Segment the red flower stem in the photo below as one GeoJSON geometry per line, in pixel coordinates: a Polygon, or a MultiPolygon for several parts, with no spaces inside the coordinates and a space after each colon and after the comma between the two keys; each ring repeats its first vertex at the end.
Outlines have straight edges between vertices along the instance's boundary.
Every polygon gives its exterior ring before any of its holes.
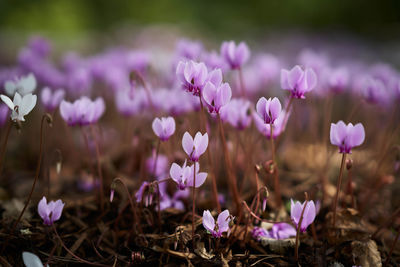
{"type": "Polygon", "coordinates": [[[155,172],[157,165],[157,164],[159,153],[161,143],[160,139],[158,139],[156,151],[156,154],[155,159],[153,165],[152,173],[156,178],[155,172]]]}
{"type": "Polygon", "coordinates": [[[244,83],[244,79],[242,70],[240,67],[238,70],[239,76],[239,80],[241,91],[241,95],[244,99],[246,96],[246,91],[244,83]]]}
{"type": "Polygon", "coordinates": [[[278,171],[276,160],[275,151],[275,147],[273,135],[273,126],[274,125],[270,124],[270,140],[271,144],[272,160],[274,168],[273,169],[274,179],[275,199],[276,202],[279,209],[282,205],[282,203],[280,189],[280,185],[278,171]]]}
{"type": "Polygon", "coordinates": [[[193,180],[192,197],[192,239],[193,249],[195,249],[195,242],[194,238],[195,230],[195,222],[194,218],[195,214],[195,200],[196,194],[195,196],[196,190],[195,192],[196,176],[196,162],[194,162],[194,168],[193,176],[194,174],[193,180]]]}
{"type": "Polygon", "coordinates": [[[350,168],[348,171],[348,178],[347,189],[347,193],[350,195],[351,199],[351,206],[354,210],[355,208],[355,201],[353,189],[352,175],[352,171],[350,168]]]}
{"type": "Polygon", "coordinates": [[[305,194],[305,203],[303,207],[299,222],[298,222],[296,235],[295,248],[295,258],[298,263],[298,257],[299,239],[301,226],[303,219],[305,208],[307,207],[308,201],[308,195],[306,191],[305,194]]]}
{"type": "MultiPolygon", "coordinates": [[[[33,184],[27,200],[24,207],[21,212],[19,216],[13,225],[11,230],[10,233],[13,234],[15,230],[16,227],[20,221],[23,216],[23,215],[29,204],[33,193],[35,188],[35,186],[39,177],[43,153],[43,141],[44,131],[43,132],[44,125],[44,121],[46,121],[51,127],[52,123],[52,118],[50,114],[47,113],[42,116],[41,123],[40,134],[39,155],[35,176],[33,184]]],[[[7,239],[2,250],[3,251],[7,244],[9,239],[7,237],[7,239]]]]}
{"type": "Polygon", "coordinates": [[[0,177],[2,172],[3,166],[3,161],[6,150],[7,145],[9,136],[11,129],[12,124],[12,120],[10,118],[7,125],[5,138],[2,145],[0,155],[0,177]]]}
{"type": "Polygon", "coordinates": [[[333,213],[333,228],[335,227],[336,221],[336,217],[337,207],[340,191],[342,181],[343,171],[346,159],[346,153],[343,153],[342,158],[340,170],[339,177],[337,183],[337,189],[334,202],[333,213]]]}
{"type": "Polygon", "coordinates": [[[137,225],[139,229],[139,232],[142,233],[141,225],[136,211],[136,207],[134,203],[135,203],[132,198],[128,188],[124,182],[121,178],[118,177],[114,179],[113,182],[120,182],[123,186],[128,197],[131,208],[132,213],[134,217],[134,220],[137,225]]]}
{"type": "Polygon", "coordinates": [[[250,208],[245,201],[242,201],[242,203],[243,205],[252,217],[262,222],[273,223],[271,224],[282,223],[291,223],[291,221],[274,221],[263,219],[256,215],[250,208]]]}
{"type": "Polygon", "coordinates": [[[233,173],[232,172],[232,165],[229,153],[227,146],[223,127],[221,119],[219,113],[217,115],[219,124],[219,128],[221,141],[223,146],[223,150],[225,162],[231,190],[231,193],[236,205],[236,210],[239,214],[241,212],[240,199],[240,198],[237,187],[236,180],[233,173]]]}
{"type": "Polygon", "coordinates": [[[81,258],[78,256],[76,254],[66,247],[66,246],[59,235],[54,224],[53,225],[53,229],[57,238],[59,239],[60,243],[65,250],[72,256],[77,260],[82,263],[90,265],[99,266],[109,267],[106,265],[94,262],[91,262],[81,258]]]}
{"type": "MultiPolygon", "coordinates": [[[[218,197],[218,191],[217,187],[215,171],[212,164],[212,158],[210,150],[211,150],[210,144],[207,150],[207,157],[208,165],[210,169],[210,174],[212,182],[212,188],[214,201],[217,208],[218,213],[222,212],[221,211],[221,208],[218,197]]],[[[207,132],[206,121],[202,100],[200,95],[199,97],[201,109],[201,115],[200,117],[202,124],[203,131],[207,132]]]]}
{"type": "Polygon", "coordinates": [[[93,139],[95,144],[95,148],[97,163],[97,170],[99,177],[100,183],[99,187],[100,189],[99,194],[100,192],[100,203],[102,213],[104,210],[104,182],[102,173],[101,160],[100,161],[101,157],[100,152],[99,145],[96,139],[93,125],[90,125],[91,131],[92,131],[93,139]]]}
{"type": "Polygon", "coordinates": [[[398,229],[397,234],[393,243],[390,250],[387,258],[383,266],[384,267],[386,267],[389,262],[391,257],[396,244],[399,238],[400,234],[400,229],[398,229]]]}
{"type": "Polygon", "coordinates": [[[147,99],[150,105],[150,106],[155,113],[156,109],[153,103],[151,95],[151,91],[144,78],[140,72],[136,71],[134,71],[135,74],[138,79],[139,79],[143,86],[145,90],[147,99]]]}

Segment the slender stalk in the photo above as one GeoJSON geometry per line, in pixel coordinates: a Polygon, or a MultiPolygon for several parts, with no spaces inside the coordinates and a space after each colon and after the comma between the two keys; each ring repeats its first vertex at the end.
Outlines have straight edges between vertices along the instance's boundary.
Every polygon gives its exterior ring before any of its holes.
{"type": "Polygon", "coordinates": [[[2,145],[0,155],[0,177],[2,172],[3,166],[3,160],[5,153],[8,141],[9,136],[11,129],[12,124],[12,120],[10,118],[7,125],[5,138],[2,145]]]}
{"type": "Polygon", "coordinates": [[[391,257],[396,244],[399,238],[400,234],[400,229],[398,229],[397,234],[393,243],[390,250],[387,258],[383,266],[386,267],[389,262],[391,257]]]}
{"type": "Polygon", "coordinates": [[[348,175],[347,192],[350,195],[351,199],[351,206],[354,210],[356,206],[355,204],[355,201],[353,189],[352,174],[352,170],[350,169],[352,168],[348,169],[348,175]]]}
{"type": "Polygon", "coordinates": [[[195,230],[195,223],[194,219],[195,213],[195,196],[196,190],[195,192],[196,178],[196,163],[195,161],[193,167],[194,165],[193,179],[192,196],[192,238],[193,250],[195,247],[195,242],[194,238],[195,230]]]}
{"type": "Polygon", "coordinates": [[[228,177],[230,181],[229,182],[233,199],[234,199],[236,205],[236,209],[239,214],[241,212],[240,199],[240,198],[237,187],[236,180],[233,173],[232,172],[232,165],[229,153],[226,142],[225,137],[224,131],[221,119],[219,113],[217,114],[218,118],[219,125],[220,137],[222,142],[224,155],[225,162],[227,169],[228,177]]]}
{"type": "Polygon", "coordinates": [[[93,138],[95,145],[96,156],[97,162],[97,170],[99,177],[100,183],[99,188],[100,192],[100,200],[101,210],[103,213],[104,209],[104,182],[102,173],[101,162],[100,158],[101,158],[100,152],[99,145],[96,139],[93,125],[90,125],[91,130],[92,132],[93,138]]]}
{"type": "Polygon", "coordinates": [[[136,207],[130,193],[128,188],[124,182],[121,178],[118,177],[113,180],[113,184],[115,182],[120,182],[123,186],[128,197],[131,208],[132,213],[134,217],[135,223],[136,223],[138,227],[140,232],[142,233],[140,222],[138,218],[137,212],[136,211],[136,207]]]}
{"type": "Polygon", "coordinates": [[[153,165],[152,173],[155,177],[156,176],[155,173],[157,165],[157,164],[159,153],[161,143],[160,139],[158,139],[155,158],[153,165]]]}
{"type": "Polygon", "coordinates": [[[244,99],[246,96],[246,91],[244,83],[244,79],[242,70],[240,67],[238,70],[239,75],[239,79],[241,91],[241,95],[244,99]]]}
{"type": "Polygon", "coordinates": [[[280,184],[279,180],[278,171],[275,154],[275,148],[273,134],[273,127],[271,123],[270,125],[270,140],[271,144],[272,160],[274,168],[274,180],[275,198],[276,202],[279,208],[283,205],[282,204],[280,189],[280,184]]]}
{"type": "MultiPolygon", "coordinates": [[[[209,148],[207,150],[207,157],[208,165],[210,169],[210,173],[212,184],[212,188],[214,201],[217,208],[218,213],[222,212],[221,211],[221,208],[218,197],[218,191],[217,187],[215,171],[212,164],[212,158],[210,150],[211,150],[211,146],[209,144],[209,148]]],[[[200,95],[199,98],[201,109],[201,114],[200,119],[202,123],[202,125],[203,131],[207,132],[206,121],[202,100],[200,95]]]]}
{"type": "Polygon", "coordinates": [[[308,195],[306,191],[305,194],[305,203],[303,207],[299,222],[297,226],[296,238],[295,245],[295,258],[298,263],[298,254],[299,242],[300,230],[303,219],[305,208],[307,207],[308,201],[308,195]]]}
{"type": "MultiPolygon", "coordinates": [[[[35,186],[39,177],[43,153],[43,140],[44,130],[43,132],[44,125],[44,121],[46,121],[51,127],[52,123],[52,118],[50,114],[47,113],[42,116],[40,132],[40,133],[39,156],[34,180],[32,187],[25,205],[21,212],[19,216],[13,225],[10,233],[14,233],[16,227],[20,221],[23,216],[24,213],[30,202],[33,193],[35,188],[35,186]]],[[[3,248],[3,251],[6,246],[8,242],[8,239],[7,239],[3,248]]]]}
{"type": "Polygon", "coordinates": [[[144,78],[140,72],[136,71],[134,71],[135,74],[139,79],[143,86],[145,90],[147,99],[153,111],[155,111],[156,110],[154,104],[152,100],[151,93],[151,91],[144,78]]]}
{"type": "Polygon", "coordinates": [[[335,227],[336,221],[337,204],[338,202],[340,191],[342,181],[343,171],[346,159],[346,153],[343,153],[342,158],[340,170],[339,177],[337,183],[337,189],[334,202],[333,215],[333,228],[335,227]]]}
{"type": "Polygon", "coordinates": [[[108,265],[104,265],[99,263],[91,262],[81,258],[78,256],[67,247],[66,246],[59,235],[54,224],[53,225],[52,224],[53,228],[55,234],[63,248],[72,256],[81,263],[87,264],[90,265],[99,266],[103,266],[108,267],[108,265]]]}

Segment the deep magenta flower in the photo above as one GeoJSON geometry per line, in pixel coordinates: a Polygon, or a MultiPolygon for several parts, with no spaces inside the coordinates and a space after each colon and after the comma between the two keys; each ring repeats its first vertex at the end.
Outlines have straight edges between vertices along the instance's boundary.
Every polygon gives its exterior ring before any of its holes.
{"type": "Polygon", "coordinates": [[[221,54],[222,56],[232,69],[238,69],[247,62],[250,56],[250,51],[248,47],[245,42],[241,42],[236,47],[236,45],[234,41],[231,41],[227,42],[223,42],[221,46],[221,54]]]}
{"type": "Polygon", "coordinates": [[[273,124],[280,114],[282,110],[282,107],[280,102],[278,98],[274,97],[273,99],[269,98],[268,101],[265,97],[261,97],[258,101],[256,105],[256,109],[258,114],[259,114],[266,124],[273,124]]]}
{"type": "Polygon", "coordinates": [[[41,101],[45,108],[47,112],[52,112],[59,106],[60,102],[64,99],[65,93],[64,89],[59,89],[53,92],[50,88],[46,87],[42,89],[41,96],[41,101]]]}
{"type": "Polygon", "coordinates": [[[207,211],[203,211],[203,225],[206,230],[215,238],[220,238],[224,232],[226,232],[230,230],[229,224],[231,220],[231,218],[228,210],[225,210],[219,214],[216,223],[215,221],[209,210],[205,210],[207,211]]]}
{"type": "Polygon", "coordinates": [[[267,230],[261,227],[254,227],[252,234],[255,239],[259,241],[263,239],[264,238],[268,238],[280,240],[289,238],[295,236],[296,236],[296,229],[291,225],[287,223],[275,223],[270,230],[267,230]]]}
{"type": "Polygon", "coordinates": [[[190,92],[197,96],[200,96],[203,89],[207,81],[208,76],[208,72],[207,68],[205,64],[201,62],[199,63],[192,61],[184,62],[186,61],[180,61],[177,66],[176,73],[178,79],[182,84],[183,88],[189,92],[190,92]]]}
{"type": "Polygon", "coordinates": [[[159,137],[161,141],[166,141],[174,134],[175,130],[175,121],[173,117],[164,117],[160,118],[156,118],[154,119],[152,124],[152,128],[155,134],[159,137]]]}
{"type": "Polygon", "coordinates": [[[46,197],[43,197],[39,203],[38,206],[38,212],[40,216],[44,221],[45,226],[46,225],[51,225],[61,217],[62,211],[65,204],[60,199],[55,202],[51,200],[48,204],[46,197]]]}
{"type": "Polygon", "coordinates": [[[191,167],[186,165],[187,163],[185,159],[184,165],[183,163],[182,167],[175,163],[172,164],[170,170],[170,175],[173,180],[177,183],[179,189],[182,190],[186,189],[188,187],[193,187],[193,185],[197,188],[201,186],[205,181],[207,177],[207,173],[203,172],[199,172],[200,168],[199,162],[195,162],[196,170],[196,182],[194,185],[194,163],[191,167]]]}
{"type": "MultiPolygon", "coordinates": [[[[303,214],[303,217],[300,228],[300,231],[305,232],[307,228],[314,220],[316,216],[316,208],[314,203],[311,199],[311,201],[308,201],[303,214]]],[[[296,226],[297,229],[301,216],[304,206],[305,202],[301,204],[298,200],[295,204],[291,198],[291,217],[292,221],[296,226]]]]}
{"type": "Polygon", "coordinates": [[[295,98],[300,98],[304,99],[305,98],[304,94],[312,90],[316,87],[317,81],[317,77],[315,73],[311,68],[307,68],[304,70],[299,66],[297,65],[290,70],[282,69],[281,72],[281,85],[282,89],[291,91],[291,96],[295,98]]]}
{"type": "Polygon", "coordinates": [[[360,145],[364,142],[365,136],[365,131],[363,125],[359,123],[353,126],[352,122],[347,125],[342,121],[340,121],[335,124],[331,122],[330,135],[330,140],[332,144],[338,146],[340,153],[351,153],[352,148],[360,145]]]}
{"type": "Polygon", "coordinates": [[[230,100],[232,96],[232,91],[228,83],[224,83],[217,85],[214,84],[208,81],[203,90],[203,98],[205,101],[209,109],[210,114],[211,113],[219,113],[220,109],[227,104],[230,100]]]}
{"type": "Polygon", "coordinates": [[[182,145],[184,150],[189,157],[191,161],[197,162],[198,161],[200,156],[205,152],[208,146],[208,135],[206,132],[203,136],[200,132],[197,132],[194,139],[192,137],[188,132],[185,132],[183,137],[182,140],[182,145]]]}

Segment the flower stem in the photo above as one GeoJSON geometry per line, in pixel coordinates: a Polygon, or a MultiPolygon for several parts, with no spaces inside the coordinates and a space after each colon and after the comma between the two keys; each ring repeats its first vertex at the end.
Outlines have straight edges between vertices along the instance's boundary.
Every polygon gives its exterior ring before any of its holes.
{"type": "Polygon", "coordinates": [[[223,147],[223,152],[228,175],[232,196],[235,202],[237,212],[239,213],[241,212],[240,199],[240,198],[237,187],[236,180],[233,173],[232,172],[232,164],[227,146],[223,127],[221,119],[219,113],[217,114],[218,118],[220,135],[221,140],[223,147]]]}
{"type": "Polygon", "coordinates": [[[273,135],[273,126],[274,125],[270,124],[270,138],[271,146],[272,158],[273,166],[274,182],[275,196],[275,200],[278,207],[279,209],[282,205],[282,203],[280,189],[280,185],[278,171],[275,154],[275,147],[273,135]]]}
{"type": "Polygon", "coordinates": [[[241,91],[241,95],[244,99],[246,96],[246,92],[245,88],[244,81],[243,73],[241,68],[239,68],[238,71],[239,75],[239,79],[241,91]]]}
{"type": "Polygon", "coordinates": [[[333,227],[335,227],[336,221],[337,204],[338,202],[340,191],[342,181],[343,171],[346,160],[346,153],[343,153],[342,158],[340,170],[339,177],[337,183],[337,189],[334,202],[333,215],[333,227]]]}
{"type": "Polygon", "coordinates": [[[157,164],[159,153],[161,143],[160,139],[158,139],[156,151],[156,153],[153,165],[152,174],[156,177],[155,171],[156,171],[157,164]]]}
{"type": "Polygon", "coordinates": [[[295,246],[295,258],[298,263],[298,257],[299,239],[301,226],[303,219],[305,208],[307,207],[308,201],[308,195],[306,191],[305,194],[305,202],[302,211],[297,227],[296,237],[295,246]]]}
{"type": "Polygon", "coordinates": [[[12,124],[12,120],[10,119],[8,122],[6,132],[5,138],[2,145],[0,155],[0,174],[1,176],[3,165],[3,159],[5,154],[6,148],[8,141],[9,136],[11,129],[12,124]]]}
{"type": "Polygon", "coordinates": [[[100,200],[101,210],[103,213],[104,209],[104,182],[102,173],[101,162],[100,158],[101,158],[100,152],[99,145],[96,139],[95,135],[95,131],[93,125],[90,125],[91,130],[92,132],[93,138],[95,145],[96,156],[97,162],[97,169],[99,177],[100,183],[99,187],[100,193],[100,200]]]}
{"type": "MultiPolygon", "coordinates": [[[[30,202],[36,184],[39,177],[41,164],[43,153],[43,140],[44,130],[43,132],[44,125],[44,121],[46,121],[51,127],[52,123],[52,118],[50,114],[47,113],[42,116],[40,132],[40,133],[39,156],[33,185],[32,186],[31,190],[26,203],[20,214],[18,218],[13,225],[12,229],[10,233],[13,233],[16,227],[20,221],[23,216],[24,213],[30,202]]],[[[7,240],[8,241],[4,243],[6,243],[9,241],[7,240]]]]}
{"type": "Polygon", "coordinates": [[[192,239],[193,249],[195,249],[195,242],[194,238],[195,230],[195,222],[194,218],[195,214],[195,200],[196,194],[195,196],[196,190],[195,192],[196,178],[196,162],[194,162],[193,182],[192,193],[192,239]]]}

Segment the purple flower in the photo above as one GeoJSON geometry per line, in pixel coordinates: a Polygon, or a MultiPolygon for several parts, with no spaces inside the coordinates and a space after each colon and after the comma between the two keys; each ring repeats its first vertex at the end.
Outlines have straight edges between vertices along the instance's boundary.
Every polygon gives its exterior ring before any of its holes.
{"type": "Polygon", "coordinates": [[[198,161],[200,156],[206,151],[208,144],[208,135],[206,132],[203,136],[200,132],[197,132],[194,139],[192,137],[188,132],[185,132],[183,137],[182,140],[182,145],[184,150],[188,156],[189,156],[190,160],[195,162],[198,161]]]}
{"type": "Polygon", "coordinates": [[[216,223],[215,221],[209,210],[205,210],[207,211],[203,211],[203,225],[206,230],[215,238],[219,238],[222,237],[222,233],[225,232],[229,231],[229,224],[231,220],[231,218],[228,210],[225,210],[219,214],[216,223]]]}
{"type": "Polygon", "coordinates": [[[365,131],[363,125],[359,123],[353,126],[352,122],[347,125],[342,121],[340,121],[335,124],[331,122],[330,135],[330,140],[332,144],[338,146],[340,153],[351,153],[352,148],[360,145],[364,142],[365,136],[365,131]]]}
{"type": "Polygon", "coordinates": [[[146,160],[146,166],[148,173],[149,173],[157,177],[159,177],[165,174],[167,169],[168,162],[168,158],[164,155],[159,154],[157,158],[157,162],[155,167],[154,174],[153,172],[155,161],[156,156],[156,152],[157,151],[153,150],[153,155],[146,160]]]}
{"type": "Polygon", "coordinates": [[[216,69],[220,69],[223,71],[227,70],[229,68],[227,64],[223,58],[215,51],[212,51],[208,53],[204,53],[202,57],[207,67],[211,70],[216,69]]]}
{"type": "Polygon", "coordinates": [[[234,41],[229,41],[231,42],[223,42],[221,46],[221,54],[225,61],[230,65],[231,69],[238,69],[244,64],[247,62],[250,56],[250,52],[248,47],[245,42],[240,42],[238,46],[237,47],[234,41]]]}
{"type": "Polygon", "coordinates": [[[180,61],[177,66],[176,73],[178,79],[182,84],[183,88],[189,92],[190,92],[197,96],[200,96],[204,86],[205,86],[208,76],[208,71],[206,66],[203,62],[199,63],[193,61],[183,62],[185,61],[180,61]]]}
{"type": "Polygon", "coordinates": [[[173,180],[177,183],[179,189],[182,190],[186,189],[188,187],[193,187],[194,177],[194,166],[196,166],[196,180],[195,187],[197,188],[201,186],[205,181],[207,177],[207,173],[203,172],[199,173],[200,167],[199,162],[195,162],[196,165],[188,166],[186,164],[186,159],[182,167],[175,163],[172,164],[170,170],[170,175],[173,180]]]}
{"type": "MultiPolygon", "coordinates": [[[[303,214],[303,218],[301,223],[300,230],[303,232],[305,232],[307,228],[314,220],[316,216],[316,210],[314,202],[311,200],[312,201],[308,201],[303,214]]],[[[297,229],[300,219],[304,207],[305,201],[302,205],[298,200],[295,204],[291,198],[291,218],[297,229]]]]}
{"type": "Polygon", "coordinates": [[[249,101],[245,99],[232,99],[229,103],[221,108],[220,113],[221,119],[230,123],[231,125],[239,130],[242,130],[246,128],[250,125],[251,121],[250,105],[251,105],[250,101],[249,101]]]}
{"type": "Polygon", "coordinates": [[[8,106],[4,104],[0,104],[0,127],[4,126],[7,121],[7,120],[9,116],[9,110],[8,106]]]}
{"type": "Polygon", "coordinates": [[[291,225],[287,223],[275,223],[269,231],[261,227],[255,227],[252,232],[252,234],[255,239],[259,241],[263,238],[270,238],[280,240],[289,238],[293,236],[296,236],[296,229],[291,225]]]}
{"type": "Polygon", "coordinates": [[[307,68],[303,71],[300,66],[296,65],[295,67],[290,70],[282,69],[281,72],[281,85],[282,89],[291,91],[291,96],[295,98],[300,98],[304,99],[305,98],[304,94],[314,89],[317,83],[317,77],[315,73],[311,68],[307,68]]]}
{"type": "Polygon", "coordinates": [[[186,58],[184,59],[194,60],[198,59],[203,50],[203,46],[201,42],[193,41],[185,39],[181,39],[177,44],[176,48],[178,56],[181,57],[186,58]]]}
{"type": "Polygon", "coordinates": [[[275,123],[271,124],[266,124],[262,118],[257,114],[253,113],[253,116],[254,122],[259,132],[261,133],[269,139],[271,137],[270,134],[270,129],[271,125],[272,125],[273,129],[273,138],[275,138],[278,136],[285,130],[287,121],[289,119],[286,119],[286,122],[284,121],[285,117],[286,111],[282,111],[278,117],[274,122],[275,123]]]}
{"type": "Polygon", "coordinates": [[[105,110],[104,100],[100,97],[93,101],[92,101],[88,97],[84,96],[77,100],[72,103],[63,100],[60,105],[60,112],[61,116],[64,120],[69,126],[79,125],[83,126],[96,123],[103,114],[105,110]]]}
{"type": "Polygon", "coordinates": [[[265,97],[261,97],[258,101],[256,105],[256,108],[257,112],[263,119],[265,124],[273,124],[280,114],[282,110],[281,104],[278,98],[274,97],[273,99],[269,98],[268,101],[265,97]]]}
{"type": "Polygon", "coordinates": [[[202,96],[206,103],[209,109],[210,114],[211,113],[219,113],[220,108],[224,106],[230,101],[232,94],[231,88],[230,87],[228,83],[224,83],[222,84],[216,85],[210,82],[207,82],[206,86],[204,87],[202,96]]]}
{"type": "Polygon", "coordinates": [[[388,93],[384,84],[381,80],[370,77],[366,77],[364,81],[361,89],[364,97],[367,101],[374,104],[379,103],[385,103],[388,99],[388,93]]]}
{"type": "Polygon", "coordinates": [[[33,37],[29,40],[28,47],[34,54],[42,58],[44,58],[48,56],[50,54],[51,50],[51,46],[50,42],[46,39],[40,36],[37,36],[33,37]]]}
{"type": "Polygon", "coordinates": [[[70,91],[71,92],[79,94],[89,91],[92,85],[92,77],[90,72],[89,69],[88,69],[82,67],[75,69],[74,69],[70,72],[67,75],[67,84],[70,91]]]}
{"type": "Polygon", "coordinates": [[[46,87],[42,89],[41,95],[41,99],[42,103],[47,111],[51,112],[55,110],[59,105],[62,100],[63,100],[65,95],[65,91],[63,89],[59,89],[53,92],[50,88],[46,87]]]}
{"type": "Polygon", "coordinates": [[[161,141],[166,141],[174,134],[175,130],[175,121],[173,117],[162,117],[161,119],[157,118],[154,119],[152,124],[152,128],[155,134],[159,137],[161,141]]]}
{"type": "Polygon", "coordinates": [[[339,93],[346,89],[349,83],[349,77],[350,79],[349,71],[345,68],[336,68],[338,69],[331,70],[328,74],[327,81],[329,89],[336,93],[339,93]]]}
{"type": "Polygon", "coordinates": [[[44,221],[45,226],[46,225],[51,225],[61,217],[62,211],[65,204],[60,199],[55,202],[51,200],[48,204],[46,197],[43,197],[39,203],[38,206],[38,212],[40,216],[44,221]]]}

